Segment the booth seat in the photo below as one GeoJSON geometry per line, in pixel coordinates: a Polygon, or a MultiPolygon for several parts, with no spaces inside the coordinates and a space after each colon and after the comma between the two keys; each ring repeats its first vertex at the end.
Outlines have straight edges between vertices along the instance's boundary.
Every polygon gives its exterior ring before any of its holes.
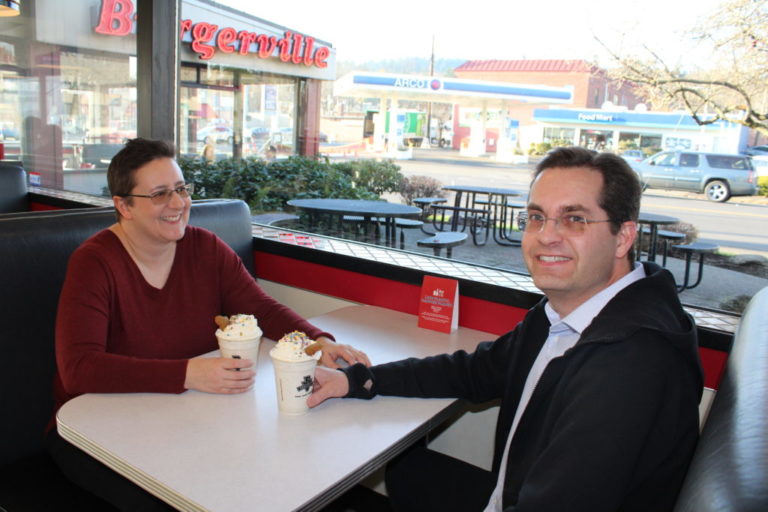
{"type": "Polygon", "coordinates": [[[768,511],[768,288],[764,288],[752,298],[740,321],[720,387],[713,402],[674,512],[753,512],[768,511]]]}
{"type": "Polygon", "coordinates": [[[0,162],[0,214],[12,212],[21,212],[28,209],[27,177],[23,168],[17,165],[0,162]]]}
{"type": "MultiPolygon", "coordinates": [[[[102,504],[87,503],[90,498],[68,483],[47,456],[44,446],[44,431],[51,417],[53,405],[52,384],[55,367],[54,344],[54,329],[58,299],[70,254],[91,235],[115,222],[114,208],[74,209],[0,216],[0,253],[2,257],[0,276],[3,291],[0,295],[0,428],[0,509],[8,512],[54,510],[103,510],[102,504]]],[[[221,200],[193,202],[190,223],[213,231],[239,254],[249,271],[253,273],[253,242],[249,207],[241,201],[221,200]]]]}

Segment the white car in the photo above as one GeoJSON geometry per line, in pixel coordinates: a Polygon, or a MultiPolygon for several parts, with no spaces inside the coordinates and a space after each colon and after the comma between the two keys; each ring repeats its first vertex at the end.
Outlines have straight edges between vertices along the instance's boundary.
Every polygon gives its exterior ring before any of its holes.
{"type": "Polygon", "coordinates": [[[205,142],[205,139],[209,136],[213,137],[216,142],[225,142],[232,145],[233,139],[233,130],[225,125],[209,125],[197,131],[197,140],[200,142],[205,142]]]}

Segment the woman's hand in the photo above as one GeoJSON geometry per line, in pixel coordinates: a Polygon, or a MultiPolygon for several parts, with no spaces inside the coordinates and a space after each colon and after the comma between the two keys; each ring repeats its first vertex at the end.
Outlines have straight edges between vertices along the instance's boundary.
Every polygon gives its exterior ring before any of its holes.
{"type": "Polygon", "coordinates": [[[212,393],[231,394],[242,393],[249,390],[254,384],[255,373],[252,369],[254,363],[248,359],[220,358],[193,358],[188,361],[184,386],[189,389],[212,393]]]}
{"type": "Polygon", "coordinates": [[[340,365],[336,362],[339,358],[351,365],[358,363],[362,363],[369,367],[371,363],[367,355],[363,352],[354,348],[349,345],[335,343],[327,337],[321,336],[316,341],[322,345],[322,354],[320,363],[329,368],[337,369],[340,365]]]}

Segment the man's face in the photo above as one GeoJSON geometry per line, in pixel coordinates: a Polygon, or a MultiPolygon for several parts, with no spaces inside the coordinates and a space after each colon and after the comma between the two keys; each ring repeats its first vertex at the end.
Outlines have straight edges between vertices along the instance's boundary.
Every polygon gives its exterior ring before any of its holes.
{"type": "MultiPolygon", "coordinates": [[[[553,308],[562,316],[567,315],[582,303],[626,274],[630,269],[626,256],[635,238],[635,222],[625,222],[617,234],[612,234],[608,221],[585,225],[582,233],[569,232],[562,225],[548,219],[540,231],[525,230],[522,241],[522,248],[527,267],[533,278],[535,285],[547,295],[553,308]]],[[[538,214],[552,220],[567,214],[580,216],[590,220],[608,220],[608,214],[597,204],[603,185],[602,175],[598,172],[587,168],[550,168],[541,173],[531,187],[528,205],[528,214],[538,214]]]]}

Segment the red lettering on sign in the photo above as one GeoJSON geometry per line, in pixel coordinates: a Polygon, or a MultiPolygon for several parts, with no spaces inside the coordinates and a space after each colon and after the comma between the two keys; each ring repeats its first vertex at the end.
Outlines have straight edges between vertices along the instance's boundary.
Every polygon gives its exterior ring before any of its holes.
{"type": "Polygon", "coordinates": [[[292,32],[286,31],[284,37],[277,42],[277,44],[280,50],[279,57],[281,61],[285,62],[289,62],[291,58],[291,40],[292,32]]]}
{"type": "Polygon", "coordinates": [[[109,35],[122,36],[130,34],[132,27],[132,19],[134,11],[134,6],[131,0],[102,0],[101,12],[100,14],[99,23],[94,30],[98,33],[109,35]]]}
{"type": "Polygon", "coordinates": [[[303,61],[301,53],[302,49],[304,36],[300,34],[294,34],[293,38],[294,40],[293,45],[292,56],[291,61],[295,64],[299,64],[303,61]]]}
{"type": "Polygon", "coordinates": [[[325,68],[329,65],[326,61],[330,53],[329,47],[324,46],[319,48],[315,53],[314,60],[317,67],[321,68],[325,68]]]}
{"type": "Polygon", "coordinates": [[[204,44],[212,40],[219,26],[203,22],[201,22],[194,25],[192,30],[193,40],[191,46],[193,50],[200,55],[200,59],[205,60],[211,59],[215,53],[214,47],[210,45],[204,44]]]}
{"type": "Polygon", "coordinates": [[[260,58],[267,58],[271,56],[277,44],[277,38],[274,36],[268,36],[264,34],[260,34],[257,38],[258,45],[259,47],[258,54],[260,58]]]}
{"type": "Polygon", "coordinates": [[[314,43],[314,38],[307,36],[306,41],[305,49],[303,55],[303,62],[305,66],[311,66],[313,62],[312,56],[312,52],[314,43]]]}
{"type": "Polygon", "coordinates": [[[246,55],[250,52],[250,47],[252,44],[257,42],[257,34],[252,32],[244,31],[240,31],[238,34],[238,38],[240,41],[240,46],[239,53],[242,55],[246,55]]]}
{"type": "Polygon", "coordinates": [[[217,45],[220,50],[226,53],[233,53],[235,49],[231,44],[236,38],[236,32],[232,27],[227,27],[220,30],[217,36],[217,45]]]}
{"type": "MultiPolygon", "coordinates": [[[[238,49],[236,45],[239,40],[239,54],[244,55],[251,53],[257,54],[259,58],[269,58],[275,55],[275,49],[279,49],[278,56],[282,62],[327,68],[327,60],[330,54],[330,48],[323,46],[316,47],[314,38],[290,31],[284,32],[283,38],[246,31],[237,32],[233,27],[225,27],[220,30],[218,25],[205,22],[193,23],[191,19],[180,20],[180,39],[184,40],[188,33],[192,36],[191,49],[199,55],[201,60],[209,60],[214,57],[217,48],[226,53],[233,53],[238,49]],[[216,38],[215,44],[209,44],[216,38]],[[257,48],[251,49],[255,43],[257,48]]],[[[101,0],[101,10],[98,23],[94,31],[101,34],[116,36],[125,36],[131,34],[136,18],[134,0],[101,0]]]]}
{"type": "Polygon", "coordinates": [[[191,19],[187,19],[185,20],[181,20],[180,23],[180,39],[183,39],[185,33],[190,31],[192,26],[192,21],[191,19]]]}

